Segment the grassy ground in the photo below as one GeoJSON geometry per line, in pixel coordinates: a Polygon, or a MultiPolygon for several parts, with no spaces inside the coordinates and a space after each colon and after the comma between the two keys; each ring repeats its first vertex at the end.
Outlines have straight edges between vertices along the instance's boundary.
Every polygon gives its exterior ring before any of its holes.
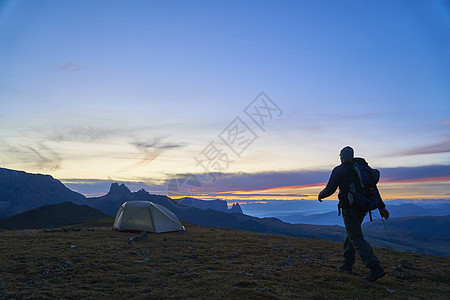
{"type": "Polygon", "coordinates": [[[389,274],[375,283],[366,283],[361,277],[368,272],[358,260],[355,269],[356,275],[348,275],[339,272],[336,267],[341,261],[342,243],[262,234],[185,224],[187,233],[149,234],[147,240],[130,240],[138,234],[111,232],[112,217],[102,221],[75,225],[79,231],[70,230],[45,232],[41,230],[7,231],[0,232],[1,243],[0,248],[0,298],[61,298],[73,299],[186,298],[240,298],[259,299],[294,298],[315,299],[334,298],[357,299],[378,299],[386,297],[397,299],[448,299],[450,294],[450,282],[449,277],[450,259],[374,248],[389,274]]]}

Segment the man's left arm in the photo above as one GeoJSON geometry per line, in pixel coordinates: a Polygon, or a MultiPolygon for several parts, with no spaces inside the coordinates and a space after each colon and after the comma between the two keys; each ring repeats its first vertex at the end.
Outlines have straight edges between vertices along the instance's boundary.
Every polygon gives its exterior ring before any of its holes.
{"type": "Polygon", "coordinates": [[[380,214],[381,217],[387,220],[388,220],[389,216],[389,212],[386,208],[386,206],[382,199],[381,200],[381,196],[377,188],[377,191],[381,201],[380,204],[380,206],[378,207],[380,214]]]}
{"type": "Polygon", "coordinates": [[[384,207],[385,208],[380,208],[379,210],[381,217],[387,220],[389,219],[389,215],[390,215],[387,209],[384,207]]]}

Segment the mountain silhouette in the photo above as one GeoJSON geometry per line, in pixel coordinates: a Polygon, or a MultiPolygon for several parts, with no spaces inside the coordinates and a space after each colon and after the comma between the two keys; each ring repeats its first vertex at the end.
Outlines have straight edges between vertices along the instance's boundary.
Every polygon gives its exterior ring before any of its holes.
{"type": "Polygon", "coordinates": [[[240,207],[239,203],[234,203],[236,204],[233,204],[229,211],[230,213],[234,213],[243,214],[242,208],[240,207]]]}
{"type": "Polygon", "coordinates": [[[124,184],[112,183],[109,191],[106,195],[98,197],[88,198],[87,199],[89,205],[101,211],[106,215],[115,216],[119,208],[124,202],[131,201],[150,201],[166,206],[172,201],[170,198],[164,195],[157,195],[149,193],[143,189],[135,192],[131,192],[124,184]]]}
{"type": "Polygon", "coordinates": [[[3,218],[18,214],[44,205],[55,204],[65,202],[70,202],[82,205],[87,203],[85,196],[71,190],[65,186],[58,180],[49,175],[34,174],[2,168],[0,168],[0,218],[3,218]]]}
{"type": "Polygon", "coordinates": [[[210,209],[223,212],[228,212],[227,201],[218,199],[207,201],[194,198],[190,197],[183,197],[185,198],[175,199],[173,200],[178,203],[177,204],[181,206],[197,208],[203,210],[210,209]]]}

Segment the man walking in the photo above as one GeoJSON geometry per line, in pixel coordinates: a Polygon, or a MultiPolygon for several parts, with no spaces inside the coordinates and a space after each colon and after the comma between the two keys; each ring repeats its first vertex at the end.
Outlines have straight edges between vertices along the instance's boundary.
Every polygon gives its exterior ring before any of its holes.
{"type": "MultiPolygon", "coordinates": [[[[348,197],[350,189],[350,168],[353,168],[354,151],[351,147],[347,146],[340,151],[340,156],[341,164],[333,169],[329,180],[325,188],[318,194],[318,200],[322,203],[322,199],[331,196],[339,186],[339,208],[342,209],[342,214],[346,230],[346,239],[344,245],[344,259],[343,264],[339,266],[340,270],[350,274],[355,261],[355,252],[359,255],[366,267],[370,268],[370,274],[364,277],[368,282],[373,282],[387,274],[381,266],[379,260],[375,255],[371,246],[364,238],[362,232],[361,225],[366,214],[351,207],[348,197]]],[[[385,205],[382,201],[379,210],[381,216],[387,220],[389,217],[389,213],[385,207],[385,205]]]]}

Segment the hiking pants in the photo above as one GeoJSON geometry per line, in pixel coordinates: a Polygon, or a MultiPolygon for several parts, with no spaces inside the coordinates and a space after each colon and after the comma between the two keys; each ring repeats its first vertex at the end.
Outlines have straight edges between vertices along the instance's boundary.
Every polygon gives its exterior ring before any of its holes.
{"type": "Polygon", "coordinates": [[[375,255],[372,248],[368,242],[364,238],[362,232],[361,225],[365,217],[365,213],[356,210],[352,208],[342,209],[342,214],[346,230],[346,239],[344,245],[344,261],[350,265],[353,265],[355,261],[355,253],[358,253],[366,267],[371,267],[379,263],[379,259],[375,255]]]}

